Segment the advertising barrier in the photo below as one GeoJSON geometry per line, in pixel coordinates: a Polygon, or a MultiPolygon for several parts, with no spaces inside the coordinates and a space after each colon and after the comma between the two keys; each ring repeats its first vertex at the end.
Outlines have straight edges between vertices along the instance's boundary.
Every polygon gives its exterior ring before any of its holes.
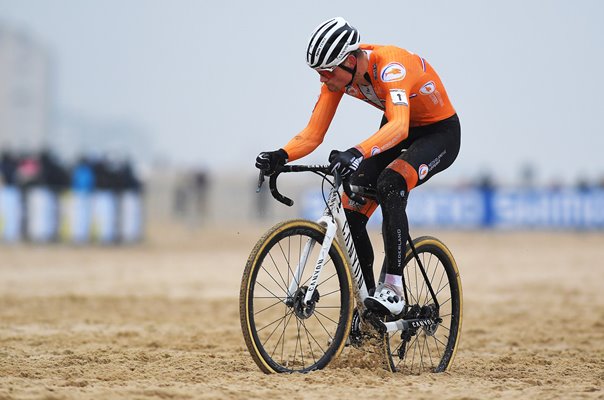
{"type": "MultiPolygon", "coordinates": [[[[467,189],[450,189],[440,188],[428,189],[418,188],[412,192],[409,198],[407,210],[410,225],[414,227],[435,227],[457,229],[475,229],[484,228],[507,229],[565,229],[604,230],[604,189],[597,188],[585,190],[567,189],[558,190],[538,189],[506,189],[484,190],[475,188],[467,189]]],[[[308,191],[303,198],[303,217],[315,220],[325,207],[321,192],[308,191]]],[[[379,208],[370,220],[370,225],[380,226],[382,217],[379,208]]]]}
{"type": "Polygon", "coordinates": [[[139,191],[129,190],[118,192],[107,190],[83,191],[66,191],[61,194],[42,186],[35,186],[25,190],[10,186],[0,187],[0,242],[13,243],[24,241],[35,243],[68,242],[76,244],[97,243],[103,244],[126,243],[135,243],[142,240],[144,233],[144,199],[139,191]]]}

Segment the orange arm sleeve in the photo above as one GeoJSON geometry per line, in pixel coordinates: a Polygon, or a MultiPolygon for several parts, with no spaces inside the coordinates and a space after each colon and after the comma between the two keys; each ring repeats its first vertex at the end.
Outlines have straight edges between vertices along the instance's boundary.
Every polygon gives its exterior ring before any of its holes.
{"type": "Polygon", "coordinates": [[[364,158],[370,157],[393,147],[405,139],[408,135],[410,110],[409,109],[407,91],[403,89],[391,88],[386,100],[385,109],[385,115],[388,122],[369,138],[355,147],[363,153],[364,158]]]}
{"type": "Polygon", "coordinates": [[[321,93],[313,111],[308,125],[298,134],[287,143],[283,148],[288,153],[288,161],[292,161],[303,157],[309,154],[319,146],[322,142],[337,109],[339,103],[343,95],[343,91],[334,93],[329,91],[324,84],[321,89],[321,93]]]}

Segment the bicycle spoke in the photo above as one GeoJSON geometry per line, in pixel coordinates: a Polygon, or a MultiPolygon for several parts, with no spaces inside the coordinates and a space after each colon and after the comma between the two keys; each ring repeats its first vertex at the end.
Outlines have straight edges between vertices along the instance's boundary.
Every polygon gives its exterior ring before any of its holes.
{"type": "MultiPolygon", "coordinates": [[[[256,316],[262,313],[263,312],[268,310],[278,305],[282,305],[283,303],[280,299],[279,301],[272,304],[258,311],[254,311],[254,316],[256,316]]],[[[258,299],[257,297],[256,299],[258,299]]]]}
{"type": "MultiPolygon", "coordinates": [[[[418,291],[418,300],[425,299],[424,293],[424,289],[428,290],[427,289],[427,287],[428,283],[423,279],[419,282],[421,282],[421,286],[419,290],[418,291]]],[[[426,255],[427,254],[423,253],[421,259],[422,257],[422,264],[417,266],[419,270],[423,266],[423,267],[426,273],[429,267],[429,261],[427,264],[425,260],[426,255]]],[[[425,305],[425,301],[421,303],[423,304],[421,305],[425,305]]],[[[431,254],[428,255],[431,256],[431,254]]]]}
{"type": "Polygon", "coordinates": [[[429,348],[426,337],[427,336],[423,335],[422,348],[420,352],[421,356],[421,364],[423,367],[426,363],[425,362],[426,358],[430,363],[430,365],[432,365],[432,361],[430,357],[429,350],[429,348]]]}
{"type": "Polygon", "coordinates": [[[276,295],[277,294],[272,293],[272,291],[262,284],[260,283],[257,284],[264,289],[276,299],[281,299],[281,297],[276,295]]]}
{"type": "Polygon", "coordinates": [[[335,271],[333,274],[326,279],[321,282],[316,286],[319,287],[322,285],[323,285],[331,279],[335,277],[337,277],[337,273],[335,271]]]}
{"type": "MultiPolygon", "coordinates": [[[[290,259],[286,256],[284,251],[280,242],[279,241],[278,245],[281,252],[286,262],[288,270],[288,278],[290,274],[294,279],[295,282],[295,275],[293,270],[291,266],[290,259]]],[[[297,286],[299,287],[300,285],[298,284],[297,286]]],[[[299,259],[298,262],[300,261],[299,259]]]]}
{"type": "MultiPolygon", "coordinates": [[[[262,266],[262,270],[264,270],[269,277],[273,280],[279,289],[281,289],[284,291],[285,295],[284,297],[287,297],[287,288],[284,289],[281,285],[264,267],[265,266],[262,266]]],[[[270,292],[267,288],[263,286],[266,290],[270,292]]],[[[275,297],[277,297],[276,295],[275,297]]]]}
{"type": "Polygon", "coordinates": [[[296,349],[294,352],[294,366],[295,364],[298,347],[300,349],[301,363],[303,367],[305,366],[304,362],[304,358],[302,350],[302,346],[300,338],[300,327],[302,323],[298,318],[296,321],[296,328],[297,332],[296,339],[296,349]]]}
{"type": "MultiPolygon", "coordinates": [[[[424,335],[424,339],[426,344],[426,349],[428,353],[428,358],[430,361],[430,367],[433,368],[434,366],[434,360],[432,357],[432,351],[430,351],[430,347],[429,340],[427,335],[424,335]]],[[[440,357],[440,353],[438,352],[438,348],[437,346],[435,353],[435,358],[436,356],[440,357]]]]}
{"type": "MultiPolygon", "coordinates": [[[[279,317],[272,321],[256,329],[256,330],[258,333],[271,326],[277,323],[277,327],[280,326],[280,321],[284,320],[282,316],[279,316],[279,317]]],[[[272,333],[271,334],[272,336],[272,333]]]]}
{"type": "MultiPolygon", "coordinates": [[[[435,341],[439,343],[444,347],[446,344],[440,340],[435,337],[437,336],[434,336],[435,341]]],[[[446,335],[443,336],[448,340],[448,336],[446,335]]]]}
{"type": "Polygon", "coordinates": [[[440,306],[442,307],[442,306],[447,304],[450,300],[451,301],[452,298],[450,297],[445,300],[446,301],[440,302],[440,306]]]}
{"type": "MultiPolygon", "coordinates": [[[[285,284],[285,280],[282,276],[280,270],[271,253],[270,254],[270,251],[268,255],[272,262],[275,269],[281,278],[287,289],[288,286],[286,282],[285,284]]],[[[271,275],[266,268],[265,269],[263,265],[262,268],[263,269],[264,269],[270,277],[270,275],[271,275]]]]}
{"type": "MultiPolygon", "coordinates": [[[[268,344],[268,343],[277,330],[281,325],[281,320],[283,323],[284,329],[284,331],[287,324],[285,321],[286,318],[280,318],[279,321],[280,321],[269,335],[263,342],[265,343],[263,344],[268,344]]],[[[277,347],[278,347],[284,336],[283,331],[279,337],[271,354],[275,352],[277,347]]]]}
{"type": "MultiPolygon", "coordinates": [[[[321,312],[320,312],[315,309],[315,313],[314,315],[318,314],[328,320],[332,322],[337,325],[337,321],[334,320],[330,317],[321,312]]],[[[334,307],[332,308],[336,308],[338,307],[334,307]]],[[[318,317],[317,318],[318,320],[318,317]]],[[[326,331],[327,333],[327,330],[326,331]]]]}
{"type": "MultiPolygon", "coordinates": [[[[318,341],[310,330],[306,328],[306,326],[303,322],[303,325],[305,329],[308,336],[309,336],[319,349],[320,351],[324,352],[323,346],[318,341]]],[[[313,360],[314,358],[314,353],[312,350],[312,346],[310,342],[309,343],[309,347],[311,350],[311,355],[313,355],[313,360]]]]}
{"type": "MultiPolygon", "coordinates": [[[[314,363],[315,361],[316,363],[316,357],[315,357],[312,345],[310,341],[310,337],[312,336],[309,331],[303,323],[305,330],[307,342],[311,357],[312,357],[314,363]]],[[[313,339],[314,341],[314,338],[313,339]]]]}
{"type": "MultiPolygon", "coordinates": [[[[281,342],[281,360],[284,360],[285,358],[284,354],[285,350],[285,339],[284,341],[285,336],[285,332],[291,318],[293,318],[293,312],[289,315],[289,319],[285,324],[284,322],[283,330],[279,339],[281,342]]],[[[285,310],[285,314],[287,316],[289,310],[285,310]]],[[[275,350],[279,343],[279,341],[278,340],[276,347],[275,345],[275,350]]],[[[284,317],[285,320],[285,315],[284,317]]]]}
{"type": "Polygon", "coordinates": [[[329,296],[333,294],[339,293],[341,292],[340,289],[336,289],[330,292],[324,293],[323,294],[322,292],[321,297],[324,297],[322,298],[329,296]]]}
{"type": "Polygon", "coordinates": [[[407,276],[406,279],[406,283],[407,285],[405,291],[406,289],[407,296],[409,296],[408,301],[409,299],[409,304],[412,304],[416,302],[416,300],[414,297],[410,287],[411,282],[409,268],[410,270],[411,266],[406,266],[404,269],[404,274],[405,272],[407,276]]]}
{"type": "MultiPolygon", "coordinates": [[[[440,358],[442,354],[442,350],[441,352],[439,345],[439,342],[435,336],[433,336],[434,343],[435,349],[436,347],[437,356],[440,358]]],[[[443,348],[444,350],[444,347],[443,348]]]]}

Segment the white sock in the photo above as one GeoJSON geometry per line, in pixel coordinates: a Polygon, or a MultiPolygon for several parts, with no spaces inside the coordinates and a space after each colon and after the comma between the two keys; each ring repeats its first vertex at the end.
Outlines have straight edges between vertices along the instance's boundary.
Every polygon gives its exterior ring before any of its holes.
{"type": "Polygon", "coordinates": [[[397,288],[402,288],[402,275],[386,274],[385,279],[385,283],[387,283],[396,287],[397,288]]]}

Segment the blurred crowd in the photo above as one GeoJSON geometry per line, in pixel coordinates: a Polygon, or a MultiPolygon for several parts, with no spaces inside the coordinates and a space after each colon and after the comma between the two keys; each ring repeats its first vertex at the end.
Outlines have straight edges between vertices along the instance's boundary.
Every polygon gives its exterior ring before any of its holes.
{"type": "MultiPolygon", "coordinates": [[[[506,229],[604,229],[604,179],[578,179],[573,182],[549,181],[538,179],[536,170],[529,165],[519,170],[519,176],[511,182],[500,182],[497,176],[484,171],[466,181],[448,183],[446,178],[443,183],[415,189],[409,201],[409,216],[414,226],[430,226],[455,228],[506,229]]],[[[186,170],[179,170],[175,182],[166,193],[170,193],[170,215],[178,222],[192,228],[204,227],[207,222],[222,224],[230,222],[261,223],[300,217],[315,219],[323,213],[324,197],[321,191],[321,181],[311,175],[294,179],[286,177],[280,178],[279,187],[281,192],[294,200],[294,207],[285,207],[272,198],[267,181],[257,193],[258,174],[224,173],[214,173],[206,169],[193,168],[186,170]]],[[[373,223],[381,223],[379,208],[373,223]]]]}
{"type": "Polygon", "coordinates": [[[61,161],[49,150],[45,149],[38,152],[19,153],[0,149],[0,231],[5,242],[29,241],[34,242],[54,242],[65,241],[77,243],[96,242],[106,244],[136,242],[142,238],[143,220],[143,201],[141,180],[137,177],[131,164],[127,159],[108,156],[83,155],[69,165],[61,161]]]}

